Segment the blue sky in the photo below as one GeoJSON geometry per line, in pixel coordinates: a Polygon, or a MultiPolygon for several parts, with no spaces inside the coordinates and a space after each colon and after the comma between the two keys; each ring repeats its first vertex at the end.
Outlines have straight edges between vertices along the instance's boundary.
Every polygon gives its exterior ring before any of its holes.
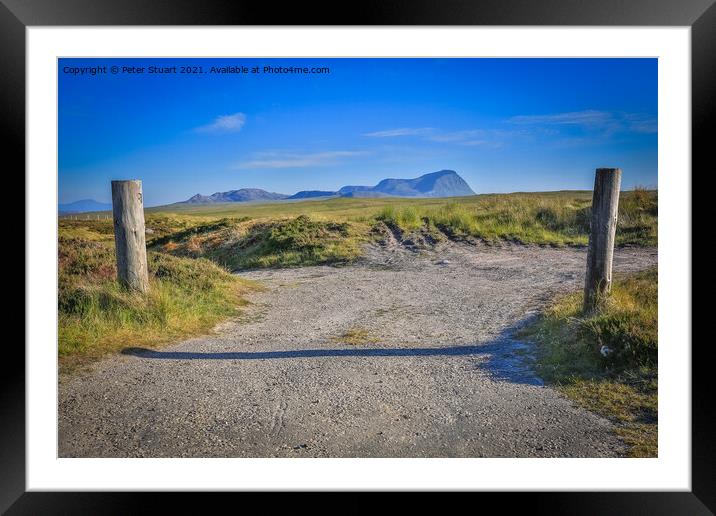
{"type": "Polygon", "coordinates": [[[443,169],[455,169],[478,193],[592,188],[594,168],[614,166],[623,168],[623,189],[638,185],[657,186],[657,59],[246,59],[60,59],[59,68],[59,203],[88,198],[109,202],[111,179],[142,178],[146,206],[177,202],[193,195],[250,187],[290,194],[307,189],[336,190],[346,184],[374,184],[386,177],[408,178],[443,169]],[[330,67],[330,74],[209,73],[211,66],[273,66],[330,67]],[[203,74],[148,74],[149,66],[202,66],[203,74]],[[64,72],[66,66],[79,68],[107,65],[107,74],[79,75],[64,72]],[[112,66],[145,66],[144,73],[109,73],[112,66]]]}

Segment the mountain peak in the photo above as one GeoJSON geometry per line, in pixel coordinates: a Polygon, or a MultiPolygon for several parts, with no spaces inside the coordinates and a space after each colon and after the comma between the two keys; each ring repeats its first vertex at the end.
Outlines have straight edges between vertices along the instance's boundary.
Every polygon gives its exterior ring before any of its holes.
{"type": "Polygon", "coordinates": [[[430,173],[427,173],[420,177],[433,176],[440,176],[451,175],[455,175],[459,176],[456,171],[447,169],[442,170],[430,173]]]}
{"type": "Polygon", "coordinates": [[[444,169],[439,171],[425,174],[413,179],[385,179],[381,181],[374,187],[369,190],[392,196],[415,197],[444,197],[465,196],[474,195],[475,193],[458,173],[453,170],[444,169]]]}

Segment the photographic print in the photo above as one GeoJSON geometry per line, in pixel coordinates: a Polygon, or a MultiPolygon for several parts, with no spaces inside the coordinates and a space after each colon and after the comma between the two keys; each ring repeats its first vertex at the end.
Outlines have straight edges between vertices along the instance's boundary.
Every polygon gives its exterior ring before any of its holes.
{"type": "Polygon", "coordinates": [[[59,58],[58,63],[58,457],[658,457],[658,320],[658,62],[657,58],[59,58]]]}

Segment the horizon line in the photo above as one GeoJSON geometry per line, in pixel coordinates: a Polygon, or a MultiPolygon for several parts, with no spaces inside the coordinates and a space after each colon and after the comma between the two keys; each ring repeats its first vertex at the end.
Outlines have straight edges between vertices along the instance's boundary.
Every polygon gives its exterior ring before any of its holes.
{"type": "MultiPolygon", "coordinates": [[[[507,195],[541,193],[584,192],[592,192],[594,189],[550,189],[548,190],[518,190],[502,192],[486,192],[476,193],[472,195],[439,197],[417,196],[395,196],[373,197],[362,197],[328,196],[299,199],[282,199],[250,201],[232,201],[208,203],[197,204],[197,205],[204,206],[212,205],[216,206],[223,205],[249,205],[274,204],[286,202],[313,202],[322,200],[343,199],[353,199],[357,200],[374,199],[386,200],[407,199],[456,199],[492,195],[507,195]]],[[[166,207],[178,204],[184,204],[186,201],[177,201],[172,203],[152,205],[145,205],[143,209],[153,209],[166,207]]],[[[111,212],[112,209],[81,212],[66,212],[62,215],[74,215],[111,212]]],[[[61,203],[58,202],[58,206],[82,201],[89,200],[103,204],[111,204],[111,202],[103,202],[92,199],[79,199],[81,200],[61,203]]],[[[658,192],[658,187],[645,186],[645,190],[658,192]]],[[[640,187],[636,186],[628,189],[620,189],[620,193],[632,191],[640,187]]]]}

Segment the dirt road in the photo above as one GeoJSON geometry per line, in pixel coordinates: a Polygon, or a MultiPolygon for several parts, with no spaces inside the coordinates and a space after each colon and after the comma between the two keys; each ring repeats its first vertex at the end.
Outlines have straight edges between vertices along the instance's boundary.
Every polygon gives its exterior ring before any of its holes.
{"type": "MultiPolygon", "coordinates": [[[[556,291],[581,288],[587,251],[506,245],[502,247],[449,243],[438,244],[433,250],[415,253],[390,241],[370,248],[361,263],[344,267],[315,267],[247,272],[240,275],[264,282],[268,289],[255,294],[240,320],[222,324],[212,336],[189,340],[158,351],[134,349],[128,341],[126,354],[99,362],[86,371],[61,378],[59,393],[59,455],[63,457],[248,457],[529,457],[599,457],[620,455],[624,445],[611,433],[609,422],[577,407],[540,381],[528,368],[531,346],[511,339],[512,331],[535,313],[556,291]]],[[[615,271],[637,270],[657,262],[656,249],[619,249],[615,255],[615,271]]]]}

